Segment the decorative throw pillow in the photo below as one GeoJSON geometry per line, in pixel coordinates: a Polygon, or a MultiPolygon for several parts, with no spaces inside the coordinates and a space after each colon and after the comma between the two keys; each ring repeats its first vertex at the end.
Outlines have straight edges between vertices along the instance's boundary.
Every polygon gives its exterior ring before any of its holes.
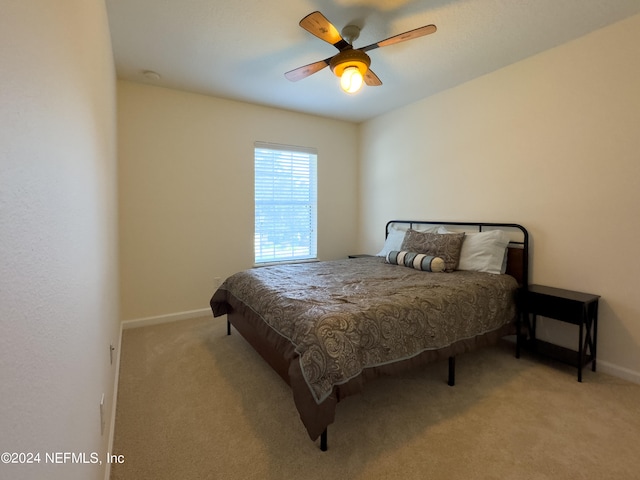
{"type": "Polygon", "coordinates": [[[386,262],[391,264],[400,265],[413,268],[417,270],[427,271],[436,273],[444,271],[444,260],[441,258],[428,255],[405,251],[390,251],[386,257],[386,262]]]}
{"type": "Polygon", "coordinates": [[[444,260],[446,272],[451,272],[455,270],[458,264],[461,250],[465,235],[464,233],[455,233],[444,235],[443,234],[418,232],[410,228],[405,235],[401,250],[421,253],[442,258],[444,260]]]}

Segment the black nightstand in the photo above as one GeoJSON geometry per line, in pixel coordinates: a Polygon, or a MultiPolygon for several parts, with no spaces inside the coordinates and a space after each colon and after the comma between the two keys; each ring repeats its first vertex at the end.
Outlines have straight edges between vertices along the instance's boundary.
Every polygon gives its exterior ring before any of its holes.
{"type": "Polygon", "coordinates": [[[546,355],[578,368],[578,381],[582,382],[582,368],[591,361],[592,371],[596,372],[597,331],[598,318],[598,303],[600,296],[591,294],[539,285],[531,285],[521,292],[521,312],[529,333],[529,338],[526,344],[532,351],[546,355]],[[579,325],[578,351],[558,346],[548,342],[542,341],[536,338],[536,320],[538,315],[577,325],[579,325]]]}

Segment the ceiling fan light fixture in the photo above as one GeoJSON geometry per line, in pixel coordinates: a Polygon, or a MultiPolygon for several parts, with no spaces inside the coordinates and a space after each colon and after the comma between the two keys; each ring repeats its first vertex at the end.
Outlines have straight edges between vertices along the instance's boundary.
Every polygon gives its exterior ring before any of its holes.
{"type": "Polygon", "coordinates": [[[334,74],[341,79],[341,88],[348,93],[356,93],[361,87],[363,82],[363,78],[367,71],[370,65],[370,57],[365,53],[360,50],[355,50],[350,48],[340,52],[331,59],[330,63],[330,67],[334,74]]]}
{"type": "Polygon", "coordinates": [[[358,67],[354,66],[348,66],[344,71],[340,79],[340,83],[341,87],[345,92],[350,94],[358,92],[361,88],[363,83],[363,76],[358,67]]]}

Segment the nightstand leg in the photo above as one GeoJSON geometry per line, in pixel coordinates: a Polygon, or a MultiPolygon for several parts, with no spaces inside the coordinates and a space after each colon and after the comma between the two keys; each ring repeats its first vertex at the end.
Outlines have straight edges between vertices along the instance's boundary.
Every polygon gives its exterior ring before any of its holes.
{"type": "Polygon", "coordinates": [[[533,313],[532,318],[532,324],[531,328],[530,337],[532,341],[533,344],[535,344],[536,340],[537,319],[537,315],[533,313]]]}
{"type": "Polygon", "coordinates": [[[596,301],[591,308],[591,315],[593,327],[592,350],[593,361],[592,362],[592,371],[595,372],[596,370],[596,360],[597,346],[597,342],[598,314],[597,310],[598,304],[596,301]]]}
{"type": "Polygon", "coordinates": [[[579,346],[578,355],[578,382],[582,382],[582,367],[584,358],[583,357],[584,353],[583,348],[583,339],[584,321],[581,321],[579,328],[579,343],[578,348],[579,346]]]}

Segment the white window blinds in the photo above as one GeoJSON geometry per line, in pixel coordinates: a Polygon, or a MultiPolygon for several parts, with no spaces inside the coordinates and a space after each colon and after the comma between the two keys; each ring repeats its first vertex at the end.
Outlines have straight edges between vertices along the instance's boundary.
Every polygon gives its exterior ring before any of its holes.
{"type": "Polygon", "coordinates": [[[317,191],[316,171],[317,167],[317,151],[313,149],[256,142],[254,151],[255,173],[255,232],[254,247],[256,264],[314,259],[317,257],[316,233],[317,191]]]}

